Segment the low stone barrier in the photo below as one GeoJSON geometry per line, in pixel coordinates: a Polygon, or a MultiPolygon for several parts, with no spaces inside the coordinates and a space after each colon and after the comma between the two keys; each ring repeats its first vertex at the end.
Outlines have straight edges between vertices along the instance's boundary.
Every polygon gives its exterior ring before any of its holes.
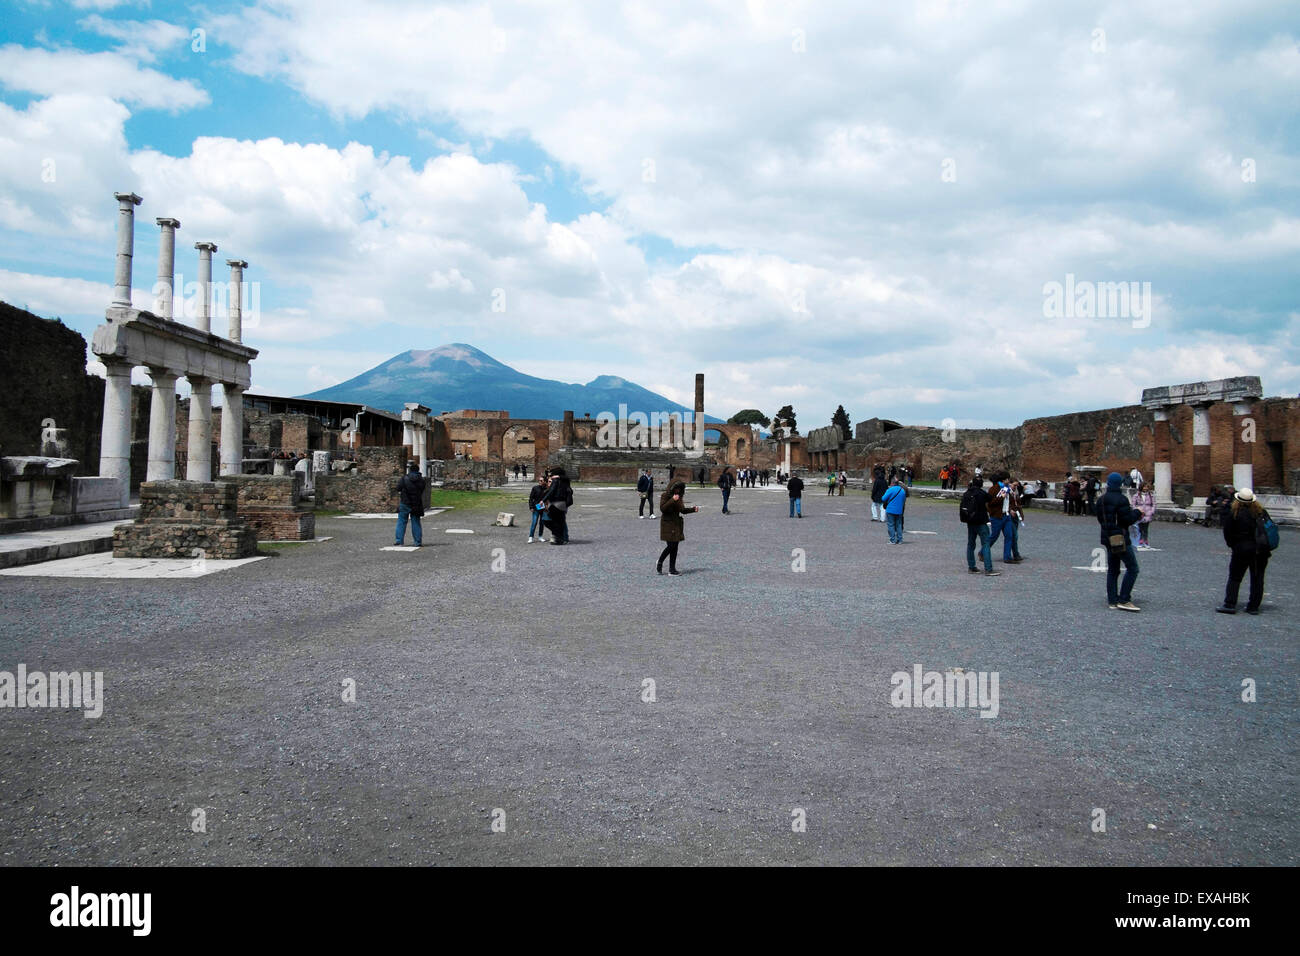
{"type": "Polygon", "coordinates": [[[269,476],[255,475],[225,476],[219,480],[223,483],[234,484],[238,489],[237,514],[253,528],[258,540],[312,540],[315,536],[315,517],[313,506],[302,499],[303,482],[301,473],[291,476],[269,476]]]}
{"type": "Polygon", "coordinates": [[[158,558],[193,558],[200,555],[209,559],[237,559],[255,556],[257,549],[257,535],[246,521],[238,517],[239,487],[231,482],[159,481],[140,485],[140,517],[131,524],[118,526],[113,533],[113,557],[158,558]]]}

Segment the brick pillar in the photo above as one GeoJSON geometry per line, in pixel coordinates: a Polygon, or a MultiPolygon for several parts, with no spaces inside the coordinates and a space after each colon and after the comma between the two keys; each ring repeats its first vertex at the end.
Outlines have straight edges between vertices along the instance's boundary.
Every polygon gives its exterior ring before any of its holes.
{"type": "Polygon", "coordinates": [[[1249,401],[1235,403],[1233,408],[1233,484],[1237,489],[1254,487],[1253,476],[1253,447],[1255,422],[1248,423],[1251,430],[1250,441],[1245,440],[1244,433],[1253,408],[1249,401]]]}
{"type": "Polygon", "coordinates": [[[1167,507],[1173,504],[1172,489],[1171,440],[1169,426],[1169,408],[1165,406],[1153,410],[1154,426],[1154,495],[1157,506],[1167,507]]]}
{"type": "Polygon", "coordinates": [[[1211,483],[1210,429],[1209,410],[1212,403],[1201,403],[1193,406],[1193,484],[1194,506],[1201,506],[1209,494],[1211,483]]]}

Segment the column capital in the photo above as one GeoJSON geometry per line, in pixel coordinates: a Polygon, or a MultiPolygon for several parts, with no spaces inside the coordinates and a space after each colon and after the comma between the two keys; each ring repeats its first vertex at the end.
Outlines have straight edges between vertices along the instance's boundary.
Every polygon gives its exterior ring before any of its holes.
{"type": "Polygon", "coordinates": [[[125,202],[129,201],[132,205],[138,205],[142,203],[142,198],[132,192],[115,192],[114,197],[120,202],[125,202]]]}
{"type": "Polygon", "coordinates": [[[1152,408],[1153,419],[1157,422],[1168,422],[1171,406],[1163,405],[1152,408]]]}
{"type": "Polygon", "coordinates": [[[194,248],[201,251],[216,252],[218,248],[217,244],[209,241],[203,241],[194,243],[194,248]]]}
{"type": "Polygon", "coordinates": [[[161,227],[170,227],[174,229],[179,228],[181,224],[179,220],[173,218],[161,217],[154,220],[156,224],[161,227]]]}
{"type": "Polygon", "coordinates": [[[249,387],[236,383],[223,382],[218,383],[222,385],[223,390],[226,395],[237,394],[241,394],[249,387]]]}
{"type": "Polygon", "coordinates": [[[214,384],[215,380],[209,377],[193,374],[186,374],[185,376],[192,388],[203,388],[210,387],[214,384]]]}
{"type": "Polygon", "coordinates": [[[182,371],[164,367],[147,366],[148,373],[156,385],[161,381],[159,380],[170,379],[169,384],[174,385],[176,380],[184,375],[182,371]]]}
{"type": "Polygon", "coordinates": [[[248,268],[248,262],[240,259],[227,259],[226,264],[232,268],[237,267],[241,269],[248,268]]]}
{"type": "Polygon", "coordinates": [[[105,367],[107,374],[111,375],[130,374],[135,366],[131,361],[114,356],[97,355],[96,356],[105,367]]]}

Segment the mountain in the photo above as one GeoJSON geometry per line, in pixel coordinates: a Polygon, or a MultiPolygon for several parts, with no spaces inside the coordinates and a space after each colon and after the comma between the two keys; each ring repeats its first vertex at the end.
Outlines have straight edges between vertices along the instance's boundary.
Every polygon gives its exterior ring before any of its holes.
{"type": "MultiPolygon", "coordinates": [[[[462,409],[507,410],[512,418],[561,419],[565,410],[572,410],[579,417],[609,412],[617,414],[620,402],[631,412],[689,412],[693,410],[617,376],[601,375],[584,385],[567,383],[525,375],[470,345],[455,343],[428,350],[408,350],[345,382],[311,393],[304,398],[362,403],[398,413],[406,402],[419,402],[431,408],[434,414],[462,409]]],[[[705,421],[716,422],[721,420],[706,414],[705,421]]]]}

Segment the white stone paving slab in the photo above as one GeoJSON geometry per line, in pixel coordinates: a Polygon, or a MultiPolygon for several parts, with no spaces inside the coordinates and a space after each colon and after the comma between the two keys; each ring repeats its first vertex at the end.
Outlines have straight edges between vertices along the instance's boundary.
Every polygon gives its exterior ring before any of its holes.
{"type": "Polygon", "coordinates": [[[39,577],[188,579],[204,576],[266,559],[265,556],[228,560],[202,559],[114,558],[110,552],[44,562],[0,571],[1,575],[39,577]]]}
{"type": "Polygon", "coordinates": [[[445,533],[454,534],[474,534],[475,532],[471,529],[462,529],[451,528],[445,529],[445,533]]]}
{"type": "MultiPolygon", "coordinates": [[[[391,520],[395,521],[399,516],[396,512],[392,513],[353,513],[336,517],[348,519],[378,519],[391,520]]],[[[443,507],[429,508],[422,517],[429,517],[446,511],[453,510],[454,506],[447,506],[443,507]]]]}
{"type": "Polygon", "coordinates": [[[381,550],[386,551],[409,552],[420,550],[420,548],[416,546],[386,546],[381,548],[381,550]]]}
{"type": "Polygon", "coordinates": [[[294,544],[317,543],[333,540],[332,536],[326,536],[306,540],[298,539],[285,539],[265,540],[259,541],[259,544],[294,544]]]}
{"type": "Polygon", "coordinates": [[[45,547],[78,541],[112,536],[113,530],[118,525],[132,523],[129,521],[114,521],[72,526],[38,531],[0,535],[0,552],[16,551],[36,547],[45,547]]]}

